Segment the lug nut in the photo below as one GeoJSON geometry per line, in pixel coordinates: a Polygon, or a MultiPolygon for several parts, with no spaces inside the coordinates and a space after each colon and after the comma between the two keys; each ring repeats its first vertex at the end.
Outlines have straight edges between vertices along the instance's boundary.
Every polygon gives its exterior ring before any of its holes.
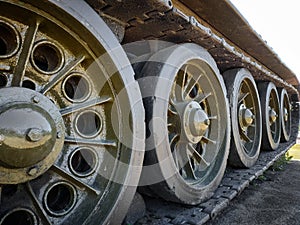
{"type": "Polygon", "coordinates": [[[209,126],[210,124],[210,120],[208,119],[207,118],[204,122],[205,125],[209,126]]]}
{"type": "Polygon", "coordinates": [[[58,131],[57,133],[57,137],[59,140],[62,136],[62,135],[61,131],[58,131]]]}
{"type": "Polygon", "coordinates": [[[27,173],[29,176],[34,176],[38,173],[38,169],[35,167],[33,167],[29,169],[27,173]]]}
{"type": "Polygon", "coordinates": [[[35,103],[39,103],[40,101],[40,100],[38,96],[34,96],[32,99],[33,102],[35,103]]]}
{"type": "Polygon", "coordinates": [[[41,140],[42,136],[42,131],[40,129],[36,128],[31,128],[28,133],[27,136],[29,140],[33,142],[37,142],[37,141],[41,140]]]}

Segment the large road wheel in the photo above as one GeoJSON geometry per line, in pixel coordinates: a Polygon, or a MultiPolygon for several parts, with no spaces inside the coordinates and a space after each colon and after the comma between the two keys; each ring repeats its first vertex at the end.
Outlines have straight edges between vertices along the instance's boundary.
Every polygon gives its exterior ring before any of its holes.
{"type": "Polygon", "coordinates": [[[1,1],[0,1],[0,135],[0,225],[15,224],[34,225],[47,224],[100,224],[104,223],[119,224],[125,215],[136,189],[143,159],[143,150],[144,122],[141,97],[137,83],[133,80],[133,72],[124,52],[118,48],[119,44],[109,29],[94,11],[84,1],[37,1],[33,0],[15,1],[1,1]]]}
{"type": "Polygon", "coordinates": [[[278,148],[280,140],[281,132],[280,109],[279,100],[277,90],[275,85],[271,82],[263,82],[257,84],[260,97],[261,106],[262,114],[262,132],[263,130],[262,139],[262,148],[266,150],[275,150],[278,148]]]}
{"type": "Polygon", "coordinates": [[[206,50],[194,44],[185,44],[177,46],[173,46],[160,51],[151,57],[141,72],[142,76],[139,81],[144,100],[148,130],[146,146],[146,157],[141,184],[149,184],[151,189],[158,195],[165,199],[186,204],[196,204],[210,197],[221,181],[226,165],[229,147],[230,131],[229,114],[225,86],[213,59],[206,50]]]}
{"type": "Polygon", "coordinates": [[[250,167],[254,165],[259,155],[260,151],[262,133],[261,110],[259,97],[255,82],[249,71],[245,69],[232,69],[234,70],[226,71],[223,75],[224,79],[229,95],[229,99],[231,115],[232,135],[229,159],[230,164],[239,167],[250,167]]]}
{"type": "Polygon", "coordinates": [[[286,90],[284,89],[280,89],[279,93],[280,99],[280,106],[281,124],[281,140],[282,142],[286,142],[289,141],[291,134],[291,106],[290,102],[289,97],[286,90]]]}

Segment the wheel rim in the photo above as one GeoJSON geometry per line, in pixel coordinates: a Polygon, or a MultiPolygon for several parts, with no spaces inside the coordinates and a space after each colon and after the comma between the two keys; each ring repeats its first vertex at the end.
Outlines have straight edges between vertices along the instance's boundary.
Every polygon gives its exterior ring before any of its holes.
{"type": "Polygon", "coordinates": [[[269,128],[272,139],[275,142],[279,142],[276,140],[279,140],[280,122],[279,124],[280,120],[279,115],[280,115],[279,108],[278,100],[278,96],[276,92],[276,90],[272,90],[269,97],[269,102],[268,109],[267,109],[269,112],[269,118],[267,123],[269,128]]]}
{"type": "Polygon", "coordinates": [[[216,103],[216,96],[212,96],[216,93],[215,84],[209,77],[202,62],[195,60],[185,63],[177,74],[170,94],[168,117],[168,127],[170,147],[173,154],[175,164],[182,178],[189,184],[194,185],[198,185],[207,179],[210,173],[209,171],[218,153],[217,143],[220,134],[218,131],[220,120],[218,117],[218,109],[214,106],[216,103]]]}
{"type": "MultiPolygon", "coordinates": [[[[0,34],[0,96],[1,107],[0,116],[1,143],[0,178],[0,225],[17,223],[19,218],[11,215],[22,215],[22,218],[27,218],[28,224],[59,224],[70,223],[87,224],[103,223],[108,220],[120,223],[133,196],[141,168],[142,154],[131,150],[137,146],[136,136],[137,128],[140,125],[138,136],[143,140],[143,117],[135,114],[143,107],[136,102],[137,107],[133,109],[133,102],[141,98],[134,82],[132,69],[128,70],[126,82],[118,71],[118,63],[107,51],[117,42],[101,19],[83,2],[73,7],[67,0],[58,3],[27,1],[23,3],[1,1],[0,34]],[[81,24],[82,17],[78,16],[79,9],[85,9],[103,30],[110,43],[101,40],[96,32],[85,29],[82,24],[89,24],[88,18],[81,24]],[[126,143],[121,143],[121,133],[125,132],[125,122],[129,123],[133,130],[126,143]],[[135,116],[136,122],[122,115],[124,110],[131,111],[129,117],[135,116]],[[56,20],[63,11],[65,16],[63,21],[56,20]],[[101,54],[106,54],[104,60],[95,61],[101,54]],[[78,216],[82,210],[86,211],[84,216],[78,216]],[[118,92],[123,92],[121,102],[118,92]],[[128,188],[123,184],[130,184],[133,188],[128,188]],[[134,90],[127,90],[130,84],[134,90]],[[136,177],[131,177],[132,172],[136,177]],[[119,212],[114,217],[114,212],[119,212]]],[[[126,57],[122,51],[121,57],[126,57]]]]}
{"type": "Polygon", "coordinates": [[[257,97],[254,92],[252,83],[246,78],[241,84],[238,95],[238,116],[239,126],[240,142],[243,148],[247,155],[253,156],[257,150],[255,144],[254,140],[257,139],[258,131],[260,128],[260,123],[259,125],[260,119],[258,118],[260,115],[259,108],[257,102],[257,97]]]}
{"type": "Polygon", "coordinates": [[[291,107],[288,94],[287,93],[285,89],[282,89],[280,93],[280,97],[281,117],[282,137],[281,140],[284,141],[289,141],[291,133],[291,107]]]}

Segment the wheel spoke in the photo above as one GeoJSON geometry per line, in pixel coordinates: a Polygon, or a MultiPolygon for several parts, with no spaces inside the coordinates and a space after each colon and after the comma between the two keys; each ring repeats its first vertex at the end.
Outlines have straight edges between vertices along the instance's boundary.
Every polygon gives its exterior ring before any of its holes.
{"type": "Polygon", "coordinates": [[[207,137],[203,136],[201,140],[203,142],[206,144],[212,143],[210,144],[216,144],[216,141],[213,140],[207,137]]]}
{"type": "Polygon", "coordinates": [[[188,65],[186,65],[184,70],[182,71],[181,69],[179,72],[180,76],[177,77],[177,81],[173,84],[174,86],[172,91],[171,96],[175,97],[176,101],[180,101],[180,102],[184,100],[184,95],[183,88],[185,84],[185,82],[187,78],[187,73],[188,65]]]}
{"type": "Polygon", "coordinates": [[[200,94],[194,99],[194,100],[199,103],[201,103],[205,101],[208,97],[212,96],[212,93],[210,92],[208,93],[204,94],[206,93],[200,94]]]}
{"type": "Polygon", "coordinates": [[[112,99],[113,98],[105,96],[107,97],[96,98],[85,102],[72,105],[72,106],[61,109],[60,110],[61,115],[64,116],[68,115],[75,112],[80,111],[84,109],[90,108],[90,107],[106,103],[112,101],[112,99]]]}
{"type": "Polygon", "coordinates": [[[249,152],[249,151],[243,143],[242,142],[242,147],[243,149],[246,153],[249,152]]]}
{"type": "Polygon", "coordinates": [[[51,168],[51,170],[52,170],[61,176],[66,178],[66,179],[70,180],[79,186],[80,186],[89,190],[95,194],[98,195],[102,194],[101,193],[101,191],[97,190],[94,188],[81,181],[75,177],[71,174],[64,170],[58,166],[57,165],[53,165],[51,168]]]}
{"type": "Polygon", "coordinates": [[[239,105],[246,97],[250,95],[250,94],[248,91],[247,93],[243,93],[239,95],[238,102],[239,105]]]}
{"type": "Polygon", "coordinates": [[[246,133],[247,132],[241,131],[240,133],[243,140],[244,140],[249,143],[253,142],[254,141],[250,139],[246,133]]]}
{"type": "Polygon", "coordinates": [[[117,147],[117,142],[115,141],[107,140],[87,139],[82,139],[70,137],[65,137],[65,142],[68,143],[77,144],[94,145],[106,146],[117,147]]]}
{"type": "Polygon", "coordinates": [[[184,98],[184,99],[188,99],[187,98],[191,92],[195,87],[199,81],[200,79],[203,75],[201,74],[199,75],[198,75],[196,79],[193,79],[192,76],[189,80],[189,82],[190,83],[186,84],[184,92],[185,93],[184,98]]]}
{"type": "Polygon", "coordinates": [[[30,26],[26,32],[26,33],[23,46],[20,55],[19,60],[17,63],[12,80],[12,86],[17,86],[15,87],[21,86],[22,81],[25,74],[25,70],[30,57],[30,53],[33,47],[34,41],[35,41],[35,37],[37,33],[39,27],[39,23],[37,21],[34,25],[30,26]]]}
{"type": "Polygon", "coordinates": [[[26,185],[26,187],[37,208],[37,209],[42,215],[44,219],[48,225],[52,225],[51,221],[49,220],[48,216],[39,200],[37,198],[29,182],[27,182],[26,185]]]}
{"type": "Polygon", "coordinates": [[[219,118],[216,116],[209,116],[208,119],[211,120],[217,120],[219,118]]]}
{"type": "Polygon", "coordinates": [[[168,109],[170,113],[174,115],[178,115],[177,111],[175,109],[174,111],[175,107],[175,104],[172,99],[170,99],[170,103],[168,107],[170,107],[168,109]],[[173,108],[171,107],[174,107],[174,109],[173,108]]]}
{"type": "Polygon", "coordinates": [[[59,82],[63,79],[75,68],[81,63],[84,61],[85,57],[86,56],[82,56],[80,57],[79,57],[68,65],[63,69],[48,83],[44,86],[40,92],[40,93],[45,94],[50,90],[59,82]]]}
{"type": "Polygon", "coordinates": [[[190,144],[188,145],[188,149],[192,154],[198,163],[201,167],[201,169],[206,168],[210,165],[210,163],[206,161],[202,155],[190,144]]]}
{"type": "Polygon", "coordinates": [[[179,168],[184,171],[187,178],[188,179],[197,179],[197,178],[194,171],[193,167],[191,163],[191,159],[188,154],[187,152],[188,144],[182,143],[178,143],[177,148],[177,155],[179,168]]]}

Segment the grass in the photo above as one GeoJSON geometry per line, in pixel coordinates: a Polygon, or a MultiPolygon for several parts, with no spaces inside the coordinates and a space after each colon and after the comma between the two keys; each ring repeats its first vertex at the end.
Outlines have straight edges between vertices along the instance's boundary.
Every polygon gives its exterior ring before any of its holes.
{"type": "Polygon", "coordinates": [[[282,156],[277,160],[274,163],[270,168],[271,170],[276,171],[280,171],[284,169],[284,166],[294,157],[288,152],[282,156]]]}
{"type": "MultiPolygon", "coordinates": [[[[294,156],[292,154],[291,156],[289,150],[286,154],[282,155],[279,159],[274,162],[272,166],[267,170],[270,171],[276,172],[284,170],[285,166],[289,161],[293,159],[294,156]]],[[[254,186],[254,187],[258,187],[259,185],[260,184],[266,181],[270,181],[273,180],[271,175],[266,171],[261,175],[256,178],[258,179],[253,180],[250,184],[254,186]]],[[[299,152],[300,150],[300,144],[299,146],[299,152]]]]}
{"type": "Polygon", "coordinates": [[[300,144],[295,144],[288,152],[289,155],[293,157],[293,160],[300,160],[300,144]]]}

